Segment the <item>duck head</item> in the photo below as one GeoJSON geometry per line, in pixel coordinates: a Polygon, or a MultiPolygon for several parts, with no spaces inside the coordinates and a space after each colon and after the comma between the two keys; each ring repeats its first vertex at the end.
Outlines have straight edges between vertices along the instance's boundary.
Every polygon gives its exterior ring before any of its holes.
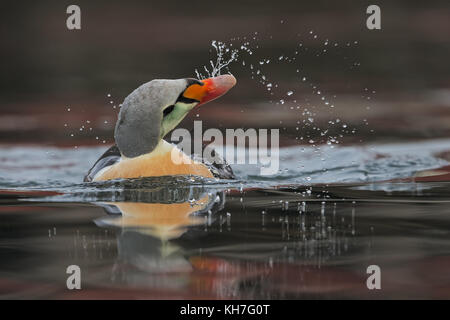
{"type": "Polygon", "coordinates": [[[116,143],[122,155],[128,158],[132,158],[152,152],[167,133],[174,129],[193,108],[213,100],[224,94],[236,84],[236,80],[234,76],[228,74],[202,80],[189,78],[172,80],[161,79],[153,80],[142,85],[125,98],[120,111],[114,134],[116,143]]]}

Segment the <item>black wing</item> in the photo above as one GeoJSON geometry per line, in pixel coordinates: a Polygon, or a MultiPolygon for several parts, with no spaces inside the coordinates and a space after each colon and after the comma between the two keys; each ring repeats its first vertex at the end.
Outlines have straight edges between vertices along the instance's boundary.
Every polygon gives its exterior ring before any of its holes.
{"type": "Polygon", "coordinates": [[[83,182],[91,182],[97,173],[104,168],[112,165],[119,161],[121,157],[120,151],[116,145],[114,145],[108,149],[95,163],[84,178],[83,182]]]}
{"type": "MultiPolygon", "coordinates": [[[[212,173],[215,178],[226,179],[235,179],[235,176],[233,171],[231,167],[225,160],[226,159],[221,158],[221,163],[211,163],[206,160],[207,159],[202,159],[203,164],[205,164],[209,169],[212,173]]],[[[218,156],[217,155],[216,151],[213,149],[210,154],[214,157],[218,156]]],[[[204,149],[208,148],[208,146],[203,146],[204,149]]]]}
{"type": "Polygon", "coordinates": [[[226,179],[235,179],[234,173],[231,167],[225,160],[226,159],[221,158],[217,153],[207,142],[203,142],[202,147],[202,153],[204,154],[206,149],[208,149],[208,154],[210,154],[213,158],[220,157],[220,163],[211,162],[199,155],[195,154],[191,155],[191,158],[206,165],[211,172],[215,178],[226,179]]]}

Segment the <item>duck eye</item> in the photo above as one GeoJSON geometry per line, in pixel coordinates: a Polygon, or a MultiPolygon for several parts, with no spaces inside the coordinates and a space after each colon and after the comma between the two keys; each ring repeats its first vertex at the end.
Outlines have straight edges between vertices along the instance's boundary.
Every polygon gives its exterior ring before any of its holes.
{"type": "Polygon", "coordinates": [[[173,111],[175,107],[174,105],[171,105],[169,106],[163,110],[163,117],[167,116],[169,114],[173,111]]]}

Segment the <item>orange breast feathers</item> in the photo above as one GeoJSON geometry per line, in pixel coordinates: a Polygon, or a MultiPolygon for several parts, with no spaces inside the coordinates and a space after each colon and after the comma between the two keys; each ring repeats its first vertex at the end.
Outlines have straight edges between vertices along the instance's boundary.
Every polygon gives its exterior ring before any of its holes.
{"type": "Polygon", "coordinates": [[[175,146],[168,143],[163,140],[151,153],[132,158],[122,158],[119,162],[100,171],[94,179],[94,181],[102,181],[123,178],[135,178],[155,176],[180,175],[195,175],[209,178],[213,178],[212,174],[204,164],[194,161],[175,146]]]}

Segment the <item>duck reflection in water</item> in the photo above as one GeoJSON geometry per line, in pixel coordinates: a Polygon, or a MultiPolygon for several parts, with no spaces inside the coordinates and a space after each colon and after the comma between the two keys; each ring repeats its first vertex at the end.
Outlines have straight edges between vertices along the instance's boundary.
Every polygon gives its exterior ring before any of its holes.
{"type": "MultiPolygon", "coordinates": [[[[116,287],[139,290],[132,293],[149,298],[171,299],[224,298],[240,297],[245,298],[310,297],[319,292],[324,293],[351,290],[366,290],[365,283],[358,274],[326,264],[349,250],[360,250],[368,245],[363,241],[354,239],[354,209],[352,204],[336,206],[313,202],[307,206],[305,202],[295,202],[296,198],[284,198],[292,204],[282,210],[272,205],[270,214],[263,214],[256,208],[252,208],[253,192],[248,190],[245,214],[235,214],[232,227],[225,210],[225,192],[218,187],[195,185],[172,188],[164,188],[152,184],[150,188],[126,187],[113,197],[106,192],[103,197],[117,200],[101,204],[109,214],[94,221],[102,228],[112,229],[116,232],[117,252],[112,268],[111,281],[116,287]],[[264,228],[264,239],[251,237],[258,228],[264,228]],[[325,214],[326,207],[333,212],[325,214]]],[[[236,212],[242,210],[243,200],[239,191],[228,190],[227,211],[236,212]]]]}
{"type": "Polygon", "coordinates": [[[126,198],[139,199],[140,202],[117,202],[103,203],[102,206],[109,215],[95,220],[97,226],[117,229],[116,233],[118,253],[112,276],[114,282],[124,282],[129,285],[151,287],[155,289],[171,289],[182,288],[192,282],[191,275],[199,261],[206,262],[200,257],[196,256],[197,252],[190,252],[181,246],[182,240],[175,244],[174,240],[184,235],[191,239],[204,233],[204,225],[213,222],[217,212],[224,208],[226,194],[222,191],[212,191],[201,187],[194,186],[186,188],[171,190],[166,189],[162,191],[134,190],[126,198]]]}

